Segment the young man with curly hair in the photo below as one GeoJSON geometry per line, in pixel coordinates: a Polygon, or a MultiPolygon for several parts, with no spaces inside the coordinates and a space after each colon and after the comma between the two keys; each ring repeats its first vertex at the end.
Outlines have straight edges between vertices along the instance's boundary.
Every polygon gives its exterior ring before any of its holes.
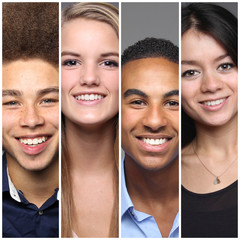
{"type": "Polygon", "coordinates": [[[58,165],[59,115],[59,100],[58,47],[59,43],[58,34],[58,3],[3,3],[3,41],[2,92],[2,112],[3,158],[3,237],[58,237],[59,233],[58,219],[59,214],[58,193],[59,180],[58,175],[59,169],[58,165]]]}

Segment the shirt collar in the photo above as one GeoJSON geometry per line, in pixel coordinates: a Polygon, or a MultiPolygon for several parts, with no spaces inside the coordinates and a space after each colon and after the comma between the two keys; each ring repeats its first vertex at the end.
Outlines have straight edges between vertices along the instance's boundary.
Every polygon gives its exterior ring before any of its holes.
{"type": "MultiPolygon", "coordinates": [[[[21,199],[19,195],[18,191],[15,187],[10,178],[7,166],[6,156],[6,152],[4,152],[3,157],[3,169],[2,167],[3,175],[3,192],[9,192],[12,198],[18,202],[21,202],[21,199]]],[[[59,199],[59,190],[58,188],[54,190],[57,191],[57,195],[56,197],[58,201],[59,199]]]]}
{"type": "Polygon", "coordinates": [[[10,194],[13,199],[18,202],[21,202],[21,200],[17,190],[12,182],[10,177],[9,174],[7,166],[6,155],[6,153],[4,153],[3,156],[3,192],[5,192],[9,191],[10,194]]]}
{"type": "Polygon", "coordinates": [[[125,156],[122,160],[121,169],[121,218],[129,208],[133,208],[133,204],[129,195],[128,191],[127,191],[125,175],[124,165],[125,161],[125,156]]]}
{"type": "Polygon", "coordinates": [[[170,238],[172,234],[176,231],[177,231],[179,235],[179,212],[178,212],[173,223],[172,228],[169,235],[170,238]]]}

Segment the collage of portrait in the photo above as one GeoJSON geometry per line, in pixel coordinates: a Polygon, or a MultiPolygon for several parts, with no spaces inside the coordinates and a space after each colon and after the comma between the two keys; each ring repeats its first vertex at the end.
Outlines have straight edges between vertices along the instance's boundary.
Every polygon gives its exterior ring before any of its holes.
{"type": "Polygon", "coordinates": [[[2,2],[2,9],[2,197],[1,202],[2,238],[186,238],[238,238],[238,21],[238,2],[94,2],[79,2],[2,2]]]}

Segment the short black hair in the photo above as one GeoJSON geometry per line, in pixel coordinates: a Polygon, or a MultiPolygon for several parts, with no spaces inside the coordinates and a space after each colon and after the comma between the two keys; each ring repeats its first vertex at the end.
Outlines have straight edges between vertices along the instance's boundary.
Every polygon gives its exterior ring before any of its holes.
{"type": "Polygon", "coordinates": [[[19,59],[28,59],[39,58],[55,66],[58,66],[59,58],[59,3],[39,2],[30,3],[28,2],[21,2],[19,3],[3,3],[2,18],[2,49],[3,65],[19,59]]]}
{"type": "Polygon", "coordinates": [[[128,62],[135,60],[146,58],[155,58],[160,57],[165,58],[172,62],[177,63],[179,62],[179,52],[178,47],[168,40],[156,38],[150,37],[152,38],[146,38],[137,42],[134,44],[128,47],[123,53],[122,58],[122,63],[121,61],[122,66],[128,62]]]}

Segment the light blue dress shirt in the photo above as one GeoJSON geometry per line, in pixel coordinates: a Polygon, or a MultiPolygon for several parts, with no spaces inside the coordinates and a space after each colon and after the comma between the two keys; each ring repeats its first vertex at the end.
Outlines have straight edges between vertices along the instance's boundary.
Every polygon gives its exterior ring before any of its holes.
{"type": "MultiPolygon", "coordinates": [[[[153,216],[136,210],[135,209],[127,190],[126,185],[125,175],[124,168],[124,160],[122,161],[121,188],[121,237],[124,238],[162,238],[161,233],[153,216]]],[[[179,238],[179,214],[177,214],[174,221],[172,228],[169,235],[169,238],[179,238]]]]}

